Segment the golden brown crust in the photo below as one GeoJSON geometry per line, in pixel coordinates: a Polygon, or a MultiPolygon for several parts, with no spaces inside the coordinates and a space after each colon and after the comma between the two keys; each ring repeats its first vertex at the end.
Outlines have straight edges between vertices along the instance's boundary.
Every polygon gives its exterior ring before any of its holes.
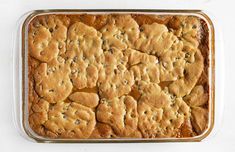
{"type": "Polygon", "coordinates": [[[113,131],[112,127],[110,125],[102,123],[98,123],[97,122],[96,127],[93,131],[89,138],[93,139],[106,138],[116,138],[117,136],[113,131]]]}
{"type": "Polygon", "coordinates": [[[123,96],[119,98],[116,97],[111,100],[105,100],[104,98],[101,100],[96,112],[97,120],[104,123],[109,124],[114,130],[116,134],[120,137],[126,137],[133,133],[133,132],[137,130],[137,124],[138,120],[137,113],[137,103],[132,96],[123,96]]]}
{"type": "Polygon", "coordinates": [[[67,37],[67,29],[66,27],[60,19],[56,16],[51,16],[39,17],[33,21],[29,28],[29,37],[28,41],[29,45],[29,52],[31,56],[41,61],[45,62],[49,62],[59,54],[65,52],[65,41],[67,37]]]}
{"type": "Polygon", "coordinates": [[[92,27],[86,25],[80,22],[77,22],[70,26],[68,32],[67,44],[66,57],[70,59],[72,59],[71,68],[71,79],[74,86],[78,89],[88,88],[92,88],[96,86],[96,83],[98,79],[98,74],[101,67],[102,58],[103,50],[101,49],[102,45],[101,34],[92,27]]]}
{"type": "Polygon", "coordinates": [[[92,15],[85,14],[77,15],[60,15],[42,15],[33,18],[29,25],[28,36],[28,91],[29,125],[38,135],[51,138],[72,138],[76,139],[85,138],[158,138],[173,137],[177,138],[197,136],[203,133],[208,127],[208,119],[209,86],[208,82],[209,52],[209,30],[204,20],[194,16],[124,14],[92,15]]]}
{"type": "Polygon", "coordinates": [[[74,102],[76,102],[83,105],[91,108],[95,108],[99,103],[99,98],[98,94],[94,93],[80,92],[76,92],[72,94],[69,97],[70,100],[74,102]]]}
{"type": "Polygon", "coordinates": [[[48,102],[55,103],[59,101],[65,100],[71,92],[73,87],[71,82],[69,78],[69,75],[71,71],[69,67],[69,63],[64,60],[63,58],[59,57],[58,58],[58,59],[53,59],[48,63],[42,63],[36,68],[34,72],[35,90],[38,94],[41,97],[48,101],[48,102]]]}

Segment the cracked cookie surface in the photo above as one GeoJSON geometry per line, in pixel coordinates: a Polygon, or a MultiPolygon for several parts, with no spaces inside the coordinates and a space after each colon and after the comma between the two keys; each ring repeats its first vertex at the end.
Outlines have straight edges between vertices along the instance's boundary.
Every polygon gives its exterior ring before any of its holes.
{"type": "Polygon", "coordinates": [[[138,120],[137,113],[137,103],[132,96],[122,96],[119,98],[115,98],[111,100],[101,99],[101,103],[99,105],[97,109],[97,120],[101,122],[109,124],[114,130],[118,136],[125,137],[131,134],[137,130],[137,124],[138,120]]]}
{"type": "Polygon", "coordinates": [[[79,22],[77,22],[70,26],[68,33],[67,46],[66,57],[72,59],[71,68],[71,74],[70,76],[72,80],[74,86],[78,88],[78,89],[89,88],[95,87],[98,79],[99,71],[100,70],[103,51],[101,48],[102,41],[101,38],[101,34],[92,27],[88,26],[83,23],[79,22]]]}
{"type": "Polygon", "coordinates": [[[48,64],[44,63],[41,63],[35,70],[34,76],[35,84],[35,89],[39,96],[43,98],[49,102],[54,103],[66,99],[71,92],[73,87],[69,77],[70,72],[69,63],[66,63],[65,59],[59,58],[58,59],[54,59],[50,62],[48,64]]]}
{"type": "Polygon", "coordinates": [[[61,20],[57,17],[53,15],[51,16],[40,16],[34,19],[33,24],[30,24],[29,33],[29,41],[28,39],[29,45],[29,53],[35,58],[43,62],[49,62],[59,54],[65,52],[65,41],[67,37],[67,28],[61,20]]]}
{"type": "Polygon", "coordinates": [[[210,108],[209,109],[210,94],[208,68],[209,54],[209,34],[204,20],[196,16],[176,15],[110,14],[97,15],[93,14],[70,14],[66,15],[60,14],[40,15],[33,18],[30,22],[28,32],[28,119],[29,125],[34,132],[41,136],[49,138],[95,139],[126,138],[181,138],[201,135],[208,127],[210,108]]]}
{"type": "Polygon", "coordinates": [[[116,49],[111,49],[113,50],[105,51],[104,54],[104,60],[103,67],[102,71],[99,76],[98,85],[100,97],[103,98],[111,99],[115,97],[119,97],[125,94],[127,94],[131,91],[131,87],[134,83],[134,76],[132,72],[128,70],[126,66],[128,59],[128,57],[124,55],[125,54],[121,51],[116,49]]]}

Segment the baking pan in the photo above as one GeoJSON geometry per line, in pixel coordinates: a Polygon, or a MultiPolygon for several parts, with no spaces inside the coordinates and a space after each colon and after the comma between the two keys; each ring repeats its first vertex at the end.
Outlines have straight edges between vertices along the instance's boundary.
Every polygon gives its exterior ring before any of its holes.
{"type": "MultiPolygon", "coordinates": [[[[21,43],[21,54],[19,54],[19,72],[20,82],[23,82],[18,84],[20,88],[19,95],[21,97],[19,102],[20,110],[19,109],[20,116],[20,120],[19,118],[21,128],[25,134],[34,140],[38,142],[65,142],[69,143],[90,142],[177,142],[182,141],[186,142],[193,141],[200,141],[209,135],[213,127],[214,123],[214,117],[215,113],[214,109],[215,103],[215,57],[214,42],[215,44],[214,35],[214,28],[212,23],[209,17],[200,10],[38,10],[29,13],[21,22],[22,26],[21,32],[22,38],[19,43],[21,43]],[[208,111],[208,120],[206,129],[199,134],[188,137],[157,137],[153,138],[149,137],[146,138],[128,137],[94,139],[64,138],[54,138],[42,136],[37,133],[30,127],[29,120],[29,110],[30,104],[28,96],[29,96],[29,79],[28,77],[29,73],[28,69],[29,65],[29,58],[28,54],[29,50],[29,27],[31,22],[36,18],[40,16],[53,15],[58,16],[62,15],[69,16],[74,16],[85,15],[83,14],[94,15],[128,15],[139,16],[143,15],[150,16],[156,16],[160,22],[164,17],[171,16],[190,16],[194,17],[199,18],[204,26],[204,29],[200,29],[206,33],[206,35],[203,42],[207,44],[205,47],[199,48],[204,50],[206,52],[204,58],[207,63],[206,69],[207,85],[208,100],[205,106],[208,111]]],[[[139,19],[140,24],[142,19],[139,19]]]]}

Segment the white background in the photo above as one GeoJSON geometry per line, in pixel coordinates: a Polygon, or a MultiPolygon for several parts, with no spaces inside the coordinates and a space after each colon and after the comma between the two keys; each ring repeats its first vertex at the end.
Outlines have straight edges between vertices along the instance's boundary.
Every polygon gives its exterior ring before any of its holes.
{"type": "MultiPolygon", "coordinates": [[[[8,152],[12,151],[23,152],[33,151],[35,152],[46,151],[55,152],[66,151],[66,152],[73,151],[81,152],[96,151],[159,151],[191,151],[189,152],[198,151],[235,151],[235,91],[234,87],[235,83],[235,27],[235,5],[234,0],[211,0],[200,4],[202,0],[174,0],[105,0],[34,0],[0,0],[0,82],[0,152],[8,152]],[[24,13],[30,10],[46,8],[65,8],[67,7],[80,9],[99,8],[127,8],[139,9],[176,8],[196,8],[208,11],[212,16],[216,25],[220,23],[219,27],[216,26],[216,30],[223,34],[224,50],[216,50],[218,54],[223,54],[224,56],[225,66],[224,97],[218,101],[224,103],[224,111],[222,121],[216,121],[220,123],[218,132],[214,135],[201,142],[195,143],[148,143],[142,144],[138,143],[126,144],[40,144],[29,141],[22,137],[14,126],[12,114],[13,92],[12,84],[13,84],[12,68],[13,64],[12,45],[12,33],[16,28],[17,19],[24,13]],[[197,2],[193,5],[192,1],[197,2]]],[[[221,64],[222,60],[217,57],[217,63],[221,64]]],[[[217,75],[222,74],[217,71],[217,75]]],[[[220,85],[215,89],[220,89],[220,85]]]]}

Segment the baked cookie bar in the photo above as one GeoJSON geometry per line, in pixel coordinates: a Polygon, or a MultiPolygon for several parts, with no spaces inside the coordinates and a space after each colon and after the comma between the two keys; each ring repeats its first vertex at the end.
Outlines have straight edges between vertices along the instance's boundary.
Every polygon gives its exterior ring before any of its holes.
{"type": "Polygon", "coordinates": [[[49,14],[36,16],[29,22],[27,43],[28,53],[28,120],[30,128],[38,135],[43,137],[59,139],[63,138],[78,139],[121,138],[180,138],[197,136],[201,134],[208,128],[209,106],[209,78],[208,74],[209,62],[209,32],[206,22],[197,16],[177,15],[154,15],[132,14],[107,14],[103,15],[75,14],[49,14]]]}

